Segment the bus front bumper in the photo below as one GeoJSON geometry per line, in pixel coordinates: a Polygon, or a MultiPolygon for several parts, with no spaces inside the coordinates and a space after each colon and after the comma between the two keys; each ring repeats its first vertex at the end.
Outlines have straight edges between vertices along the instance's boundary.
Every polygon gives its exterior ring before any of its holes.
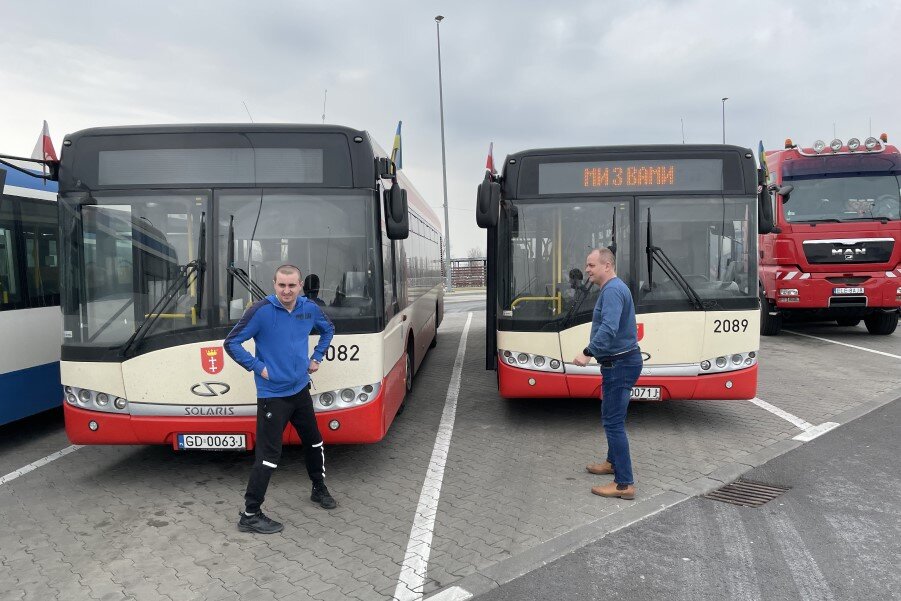
{"type": "MultiPolygon", "coordinates": [[[[256,416],[225,417],[219,416],[136,416],[87,410],[64,403],[65,426],[67,435],[73,444],[88,445],[170,445],[178,449],[178,434],[245,434],[247,451],[255,448],[256,416]]],[[[326,444],[350,444],[379,442],[384,436],[386,429],[383,417],[383,394],[381,390],[376,398],[364,405],[351,408],[316,413],[319,430],[326,444]],[[329,426],[337,422],[337,430],[329,426]]],[[[299,436],[289,423],[283,435],[283,443],[290,445],[300,444],[299,436]]]]}
{"type": "MultiPolygon", "coordinates": [[[[707,375],[691,376],[659,376],[639,377],[635,386],[660,387],[660,400],[747,400],[756,397],[758,364],[744,369],[707,375]]],[[[505,398],[600,398],[602,377],[598,375],[577,375],[521,369],[498,362],[499,394],[505,398]]]]}

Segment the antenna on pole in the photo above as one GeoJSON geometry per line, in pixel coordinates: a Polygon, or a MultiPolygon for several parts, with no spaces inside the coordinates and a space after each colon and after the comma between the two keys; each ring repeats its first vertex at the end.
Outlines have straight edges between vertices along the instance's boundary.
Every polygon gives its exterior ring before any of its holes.
{"type": "Polygon", "coordinates": [[[324,92],[323,108],[322,119],[322,123],[325,124],[326,114],[327,89],[325,89],[324,92]]]}
{"type": "Polygon", "coordinates": [[[255,123],[254,122],[253,118],[245,102],[242,99],[242,103],[250,119],[251,123],[255,123]]]}
{"type": "Polygon", "coordinates": [[[869,117],[869,129],[868,136],[872,137],[872,119],[873,118],[869,117]]]}
{"type": "Polygon", "coordinates": [[[684,123],[684,118],[680,118],[682,134],[682,143],[685,144],[685,140],[684,123]]]}
{"type": "Polygon", "coordinates": [[[835,138],[837,137],[836,130],[836,124],[837,123],[833,122],[833,138],[835,138]]]}

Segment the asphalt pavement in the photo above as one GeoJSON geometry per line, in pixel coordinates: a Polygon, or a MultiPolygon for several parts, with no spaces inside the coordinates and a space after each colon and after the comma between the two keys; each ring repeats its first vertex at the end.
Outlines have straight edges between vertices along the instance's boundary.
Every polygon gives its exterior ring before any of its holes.
{"type": "Polygon", "coordinates": [[[742,479],[783,487],[789,491],[757,508],[743,507],[703,498],[693,498],[608,536],[476,598],[480,601],[523,601],[543,599],[638,599],[671,600],[728,599],[876,600],[901,599],[901,471],[897,460],[901,453],[901,398],[814,440],[745,474],[742,479]]]}

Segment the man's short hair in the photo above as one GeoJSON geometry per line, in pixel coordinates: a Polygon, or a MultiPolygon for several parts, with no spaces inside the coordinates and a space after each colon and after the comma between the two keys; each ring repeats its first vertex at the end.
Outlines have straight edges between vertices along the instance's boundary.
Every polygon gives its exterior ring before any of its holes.
{"type": "Polygon", "coordinates": [[[275,283],[278,273],[282,273],[283,275],[287,275],[296,274],[300,282],[302,277],[302,273],[300,269],[296,266],[291,264],[283,264],[277,268],[273,276],[273,280],[275,283]]]}
{"type": "Polygon", "coordinates": [[[603,247],[592,250],[590,254],[594,253],[598,254],[600,263],[609,263],[614,270],[616,269],[616,259],[614,254],[609,248],[603,247]]]}

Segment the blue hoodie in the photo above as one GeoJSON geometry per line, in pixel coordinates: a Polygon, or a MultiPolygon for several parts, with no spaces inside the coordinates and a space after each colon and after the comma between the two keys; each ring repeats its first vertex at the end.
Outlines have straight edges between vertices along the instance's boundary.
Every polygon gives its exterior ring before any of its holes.
{"type": "Polygon", "coordinates": [[[315,303],[303,296],[298,296],[294,309],[289,313],[274,294],[256,302],[244,312],[242,317],[225,339],[224,346],[230,357],[247,370],[254,372],[258,398],[263,398],[291,396],[306,387],[310,380],[307,370],[310,362],[308,340],[314,326],[320,333],[320,338],[311,359],[321,362],[334,334],[334,325],[315,303]],[[241,344],[252,338],[256,341],[255,356],[251,355],[241,344]],[[268,379],[261,377],[263,368],[267,369],[268,379]]]}

